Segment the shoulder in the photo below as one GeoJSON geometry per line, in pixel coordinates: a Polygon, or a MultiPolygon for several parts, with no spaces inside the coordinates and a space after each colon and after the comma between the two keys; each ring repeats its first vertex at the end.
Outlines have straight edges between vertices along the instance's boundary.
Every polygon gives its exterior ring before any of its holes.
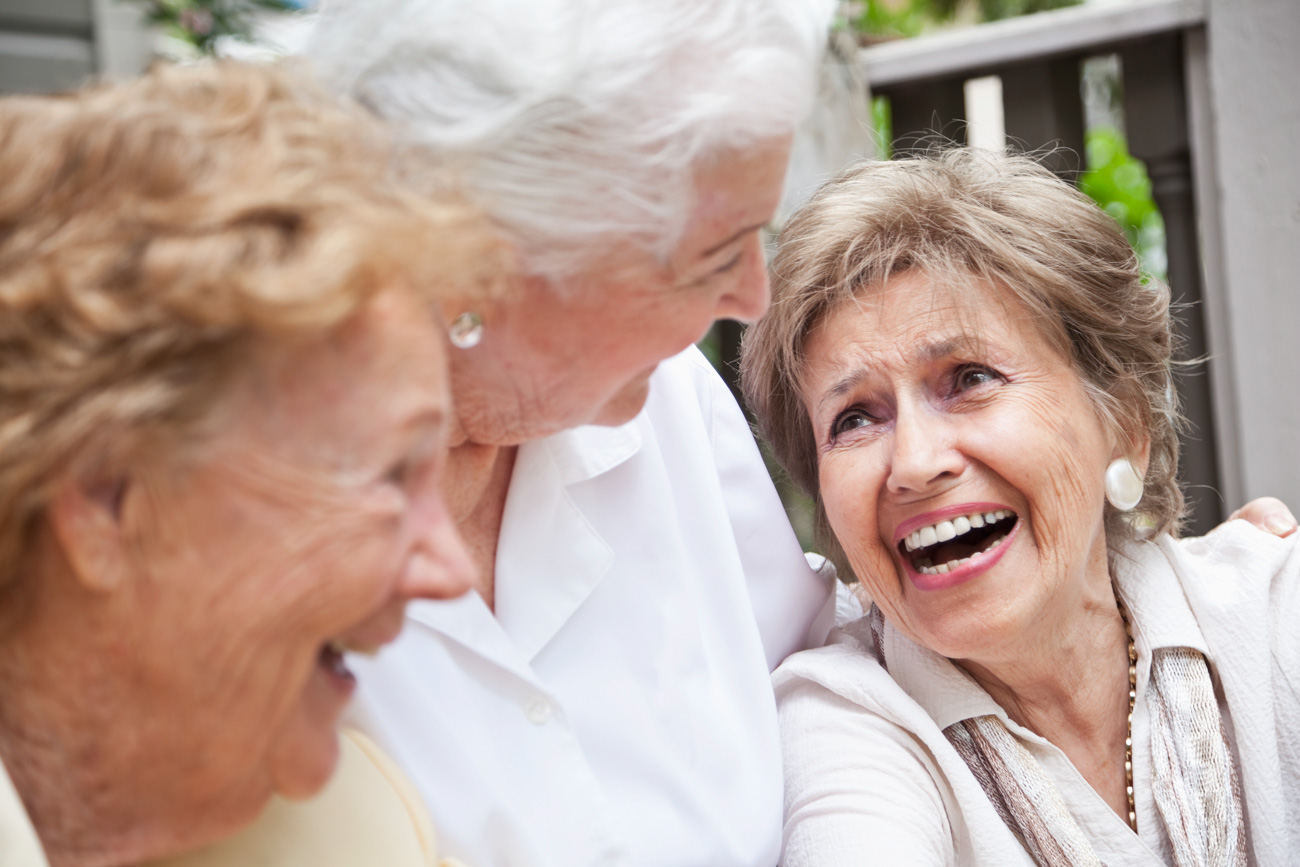
{"type": "Polygon", "coordinates": [[[921,706],[904,691],[879,662],[866,636],[869,628],[865,617],[830,632],[826,645],[792,654],[772,675],[780,712],[784,718],[815,724],[815,717],[808,717],[808,708],[822,708],[828,716],[853,715],[863,727],[881,729],[875,719],[887,726],[926,737],[939,730],[921,706]]]}
{"type": "Polygon", "coordinates": [[[834,631],[831,645],[794,654],[775,672],[786,783],[783,866],[829,867],[862,863],[864,852],[873,852],[876,862],[903,865],[933,865],[951,863],[954,857],[954,834],[950,819],[951,794],[945,791],[942,774],[931,753],[943,736],[919,707],[896,686],[865,645],[843,630],[834,631]]]}
{"type": "Polygon", "coordinates": [[[1289,607],[1300,603],[1300,533],[1283,540],[1238,520],[1226,523],[1205,536],[1177,541],[1164,537],[1153,542],[1172,566],[1185,593],[1195,609],[1225,612],[1241,608],[1255,608],[1261,605],[1289,607]]]}
{"type": "Polygon", "coordinates": [[[731,391],[705,356],[697,347],[693,346],[660,363],[651,379],[651,391],[646,410],[652,417],[661,412],[671,413],[675,419],[685,415],[697,415],[710,430],[721,423],[728,426],[739,424],[749,436],[748,425],[731,391]]]}

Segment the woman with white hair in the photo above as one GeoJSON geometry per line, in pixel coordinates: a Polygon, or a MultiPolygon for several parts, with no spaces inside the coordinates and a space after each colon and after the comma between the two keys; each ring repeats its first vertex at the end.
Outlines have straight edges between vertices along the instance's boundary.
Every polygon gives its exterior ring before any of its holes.
{"type": "Polygon", "coordinates": [[[692,343],[719,317],[755,321],[769,302],[760,233],[778,205],[791,135],[812,98],[814,69],[834,4],[821,0],[343,0],[325,5],[310,53],[326,78],[401,128],[410,143],[453,164],[472,196],[515,245],[525,276],[493,304],[444,309],[456,346],[450,367],[460,426],[447,468],[446,496],[480,569],[477,592],[451,603],[413,605],[401,640],[363,670],[357,721],[413,776],[432,812],[446,852],[470,865],[772,865],[781,849],[782,774],[769,670],[809,640],[810,627],[829,599],[829,582],[807,567],[737,404],[692,343]]]}
{"type": "Polygon", "coordinates": [[[325,78],[398,126],[410,142],[451,162],[469,195],[504,229],[526,274],[496,302],[443,311],[458,347],[450,364],[459,429],[447,468],[447,497],[479,568],[478,592],[448,604],[413,607],[400,642],[362,671],[356,720],[408,771],[428,803],[445,852],[471,865],[701,864],[771,865],[779,855],[782,776],[769,669],[806,643],[810,625],[829,597],[829,583],[808,568],[733,396],[692,344],[720,317],[754,321],[766,310],[768,295],[761,232],[778,206],[792,133],[809,104],[832,3],[803,0],[474,0],[357,0],[324,5],[310,53],[325,78]]]}

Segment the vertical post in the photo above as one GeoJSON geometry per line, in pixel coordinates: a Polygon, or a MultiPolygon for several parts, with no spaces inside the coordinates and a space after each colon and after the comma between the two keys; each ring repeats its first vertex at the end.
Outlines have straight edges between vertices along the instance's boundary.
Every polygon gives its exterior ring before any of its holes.
{"type": "Polygon", "coordinates": [[[878,89],[876,93],[888,96],[890,103],[895,153],[919,146],[925,147],[924,137],[937,133],[962,143],[965,139],[965,129],[960,123],[965,116],[964,77],[958,77],[906,83],[878,89]]]}
{"type": "Polygon", "coordinates": [[[1054,145],[1060,148],[1048,156],[1044,163],[1053,171],[1073,183],[1083,165],[1085,141],[1084,134],[1084,114],[1081,90],[1081,61],[1076,55],[1064,58],[1009,66],[998,70],[1002,80],[1005,128],[1008,142],[1031,151],[1054,145]]]}
{"type": "MultiPolygon", "coordinates": [[[[1121,51],[1126,124],[1131,154],[1146,163],[1154,198],[1164,218],[1169,280],[1178,314],[1178,332],[1184,344],[1179,361],[1194,361],[1208,357],[1202,280],[1191,169],[1187,97],[1183,82],[1182,42],[1179,33],[1131,44],[1121,51]]],[[[1176,382],[1191,428],[1181,439],[1180,477],[1187,494],[1190,515],[1188,529],[1199,534],[1215,527],[1222,519],[1211,383],[1203,365],[1177,371],[1176,382]]]]}

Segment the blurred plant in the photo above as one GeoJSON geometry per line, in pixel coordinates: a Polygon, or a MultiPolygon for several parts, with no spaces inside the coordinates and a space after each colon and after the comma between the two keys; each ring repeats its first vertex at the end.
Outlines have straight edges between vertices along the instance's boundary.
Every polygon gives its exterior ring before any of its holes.
{"type": "Polygon", "coordinates": [[[1119,222],[1130,242],[1137,251],[1144,271],[1161,280],[1166,280],[1167,259],[1163,219],[1152,197],[1152,187],[1144,164],[1129,154],[1124,134],[1112,127],[1097,127],[1086,133],[1087,169],[1079,178],[1079,187],[1119,222]]]}
{"type": "Polygon", "coordinates": [[[958,21],[981,23],[1077,5],[1085,0],[844,0],[840,6],[840,19],[869,41],[884,39],[916,36],[929,29],[958,21]]]}
{"type": "Polygon", "coordinates": [[[168,36],[193,46],[201,54],[214,55],[218,40],[227,37],[252,42],[254,26],[258,12],[296,12],[308,5],[304,0],[135,0],[144,4],[146,19],[168,36]]]}

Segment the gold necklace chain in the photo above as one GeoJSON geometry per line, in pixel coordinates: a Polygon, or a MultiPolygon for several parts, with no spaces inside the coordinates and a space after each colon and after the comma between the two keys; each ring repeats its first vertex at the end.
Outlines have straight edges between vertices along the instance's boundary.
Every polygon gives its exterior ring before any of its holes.
{"type": "Polygon", "coordinates": [[[1136,834],[1137,830],[1134,790],[1132,750],[1133,715],[1136,701],[1136,670],[1137,655],[1127,612],[1123,603],[1117,595],[1118,609],[1124,626],[1127,639],[1129,695],[1129,705],[1127,719],[1127,729],[1125,741],[1125,758],[1126,788],[1129,826],[1136,834]]]}

